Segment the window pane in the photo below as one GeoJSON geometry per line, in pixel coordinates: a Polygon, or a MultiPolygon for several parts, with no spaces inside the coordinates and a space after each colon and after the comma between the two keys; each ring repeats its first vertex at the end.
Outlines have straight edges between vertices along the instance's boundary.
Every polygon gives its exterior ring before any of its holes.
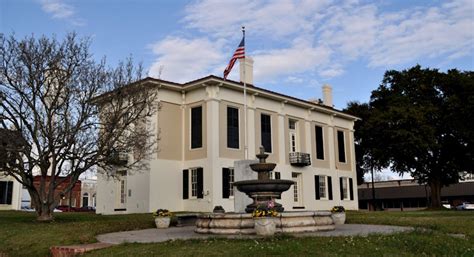
{"type": "Polygon", "coordinates": [[[227,110],[227,147],[230,148],[234,148],[238,149],[239,147],[239,124],[238,109],[236,108],[228,107],[227,110]]]}
{"type": "Polygon", "coordinates": [[[271,132],[271,115],[261,114],[261,140],[262,145],[265,149],[265,152],[267,152],[271,153],[272,151],[271,132]]]}
{"type": "Polygon", "coordinates": [[[198,148],[202,147],[202,107],[200,106],[191,109],[191,148],[198,148]]]}
{"type": "Polygon", "coordinates": [[[319,193],[321,198],[326,198],[326,177],[324,176],[319,176],[319,193]]]}
{"type": "Polygon", "coordinates": [[[232,183],[234,182],[234,168],[229,168],[229,196],[233,196],[234,194],[232,183]]]}
{"type": "Polygon", "coordinates": [[[339,162],[346,162],[345,149],[344,136],[344,132],[342,131],[337,131],[338,155],[339,162]]]}
{"type": "Polygon", "coordinates": [[[197,169],[191,169],[191,189],[192,197],[197,197],[197,169]]]}
{"type": "Polygon", "coordinates": [[[319,126],[316,126],[315,130],[316,136],[316,155],[317,159],[324,160],[324,149],[323,132],[323,128],[319,126]]]}

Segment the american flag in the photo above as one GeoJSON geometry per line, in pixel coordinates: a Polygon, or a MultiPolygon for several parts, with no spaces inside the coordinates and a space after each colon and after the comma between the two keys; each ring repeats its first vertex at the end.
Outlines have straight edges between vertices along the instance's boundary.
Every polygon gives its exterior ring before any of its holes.
{"type": "Polygon", "coordinates": [[[224,78],[225,80],[233,67],[237,59],[245,58],[245,36],[244,36],[241,41],[239,45],[235,51],[229,63],[224,71],[224,78]]]}

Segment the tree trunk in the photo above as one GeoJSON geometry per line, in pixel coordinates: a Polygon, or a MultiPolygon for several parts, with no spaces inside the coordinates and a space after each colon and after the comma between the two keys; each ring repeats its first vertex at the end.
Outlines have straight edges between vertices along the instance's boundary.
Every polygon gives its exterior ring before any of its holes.
{"type": "Polygon", "coordinates": [[[52,205],[47,203],[43,203],[36,209],[37,215],[38,213],[37,221],[47,221],[45,222],[51,221],[54,219],[53,216],[53,212],[50,207],[52,205]]]}
{"type": "Polygon", "coordinates": [[[431,194],[431,206],[429,207],[436,208],[441,208],[441,183],[438,181],[433,181],[429,183],[431,194]]]}

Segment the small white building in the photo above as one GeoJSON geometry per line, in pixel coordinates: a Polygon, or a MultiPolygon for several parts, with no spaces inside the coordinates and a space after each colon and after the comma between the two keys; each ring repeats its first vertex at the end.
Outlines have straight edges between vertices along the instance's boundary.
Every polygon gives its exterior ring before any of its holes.
{"type": "MultiPolygon", "coordinates": [[[[161,109],[155,116],[149,118],[148,125],[154,126],[159,137],[157,153],[151,158],[149,170],[135,171],[117,170],[118,178],[113,179],[99,174],[97,182],[97,213],[107,214],[152,212],[159,208],[165,208],[174,211],[212,211],[214,206],[221,205],[227,211],[234,211],[232,183],[234,179],[234,161],[245,159],[244,83],[227,80],[214,76],[208,76],[182,84],[147,77],[140,82],[155,86],[158,93],[158,99],[161,109]]],[[[241,63],[241,81],[247,82],[247,118],[248,158],[253,160],[261,145],[269,155],[267,162],[273,162],[277,164],[273,177],[295,180],[295,185],[282,194],[281,202],[287,211],[298,210],[328,210],[337,204],[349,209],[358,209],[353,127],[356,118],[333,108],[330,86],[323,86],[324,99],[322,103],[294,98],[253,85],[253,61],[249,58],[241,63]],[[247,70],[242,73],[244,65],[247,70]]]]}
{"type": "Polygon", "coordinates": [[[4,175],[0,171],[0,210],[20,210],[22,206],[22,185],[17,181],[13,177],[4,175]]]}

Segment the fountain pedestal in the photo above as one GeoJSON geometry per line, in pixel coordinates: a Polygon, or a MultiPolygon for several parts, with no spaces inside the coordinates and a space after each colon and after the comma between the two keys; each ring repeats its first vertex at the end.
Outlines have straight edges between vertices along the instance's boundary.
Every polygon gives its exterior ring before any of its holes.
{"type": "Polygon", "coordinates": [[[263,147],[260,148],[260,153],[256,155],[259,160],[259,163],[253,163],[249,165],[252,170],[258,173],[258,178],[255,180],[245,180],[232,183],[237,189],[237,190],[246,194],[254,201],[245,208],[245,212],[251,213],[260,205],[267,206],[268,202],[273,201],[276,211],[283,212],[284,210],[283,206],[274,200],[281,197],[282,192],[286,191],[295,183],[291,180],[276,180],[270,178],[270,173],[276,167],[276,163],[266,163],[266,159],[269,155],[264,153],[263,147]]]}

